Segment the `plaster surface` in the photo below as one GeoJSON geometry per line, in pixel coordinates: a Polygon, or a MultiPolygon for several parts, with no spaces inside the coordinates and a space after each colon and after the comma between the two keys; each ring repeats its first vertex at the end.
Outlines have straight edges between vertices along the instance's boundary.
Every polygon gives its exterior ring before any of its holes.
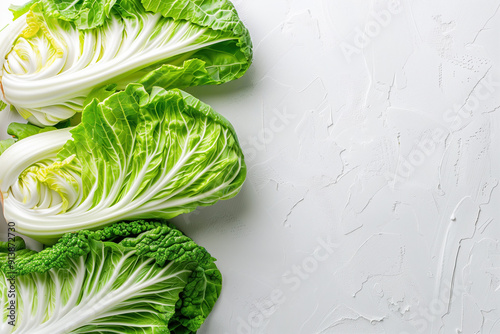
{"type": "MultiPolygon", "coordinates": [[[[236,6],[254,41],[254,64],[243,78],[221,86],[193,88],[189,91],[228,118],[235,127],[246,156],[248,179],[237,197],[174,219],[173,223],[216,256],[225,283],[218,303],[199,334],[327,334],[500,333],[500,70],[500,0],[379,1],[353,0],[234,0],[236,6]]],[[[6,111],[1,113],[0,134],[4,139],[6,124],[16,116],[6,111]]],[[[1,1],[0,28],[6,23],[5,2],[1,1]]]]}

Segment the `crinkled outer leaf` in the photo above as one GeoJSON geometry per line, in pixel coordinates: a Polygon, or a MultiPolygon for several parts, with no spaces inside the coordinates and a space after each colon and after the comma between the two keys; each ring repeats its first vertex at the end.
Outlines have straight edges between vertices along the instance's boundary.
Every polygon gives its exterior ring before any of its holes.
{"type": "Polygon", "coordinates": [[[8,334],[125,333],[170,333],[174,334],[195,333],[210,312],[221,291],[222,277],[209,253],[167,223],[159,221],[135,221],[117,223],[98,231],[86,230],[65,235],[54,245],[38,253],[23,249],[22,240],[16,244],[17,251],[14,271],[9,267],[6,243],[0,243],[0,301],[3,306],[7,305],[9,280],[15,279],[17,312],[16,327],[9,326],[5,306],[0,313],[0,332],[8,334]]]}
{"type": "Polygon", "coordinates": [[[160,1],[116,0],[39,0],[34,2],[25,14],[27,6],[14,10],[16,15],[22,15],[4,32],[0,33],[0,67],[4,69],[0,78],[4,93],[3,100],[14,106],[22,116],[34,124],[41,126],[51,126],[81,111],[87,97],[91,91],[104,85],[117,84],[117,89],[122,89],[130,82],[140,82],[149,93],[153,86],[160,86],[166,89],[222,83],[239,78],[246,72],[252,60],[252,45],[248,31],[239,18],[232,4],[226,0],[206,0],[202,1],[182,0],[160,1]]]}
{"type": "Polygon", "coordinates": [[[14,14],[16,18],[27,12],[34,3],[39,3],[43,5],[46,12],[51,16],[62,20],[74,22],[80,29],[91,29],[103,25],[105,21],[109,16],[112,8],[116,1],[117,0],[33,0],[21,6],[11,6],[11,10],[14,14]]]}
{"type": "Polygon", "coordinates": [[[205,27],[209,27],[214,30],[231,31],[236,35],[240,37],[239,45],[246,56],[250,58],[252,54],[250,37],[246,28],[240,20],[232,3],[226,0],[172,0],[168,1],[162,0],[141,0],[146,10],[161,14],[165,17],[189,21],[205,27]]]}
{"type": "Polygon", "coordinates": [[[16,222],[16,230],[39,241],[47,243],[67,232],[82,229],[97,228],[121,219],[155,218],[167,219],[192,211],[198,206],[212,205],[219,200],[231,198],[239,192],[246,175],[244,160],[235,132],[229,122],[206,105],[188,94],[177,90],[167,91],[156,87],[150,95],[139,84],[131,84],[125,90],[112,95],[100,103],[95,100],[84,109],[81,123],[77,127],[51,131],[32,136],[16,143],[0,156],[0,187],[4,200],[4,213],[7,220],[16,222]]]}

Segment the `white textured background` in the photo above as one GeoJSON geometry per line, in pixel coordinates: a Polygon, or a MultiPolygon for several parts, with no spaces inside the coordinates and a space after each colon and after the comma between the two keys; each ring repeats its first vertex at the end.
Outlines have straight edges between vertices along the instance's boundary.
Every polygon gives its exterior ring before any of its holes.
{"type": "MultiPolygon", "coordinates": [[[[225,279],[222,295],[200,334],[431,333],[500,333],[500,116],[500,0],[381,1],[353,0],[237,0],[235,4],[254,41],[255,64],[242,79],[222,86],[191,89],[192,93],[215,108],[234,124],[245,152],[249,170],[248,179],[241,193],[233,199],[176,219],[174,223],[215,256],[225,279]]],[[[1,122],[0,129],[3,136],[6,123],[1,122]]]]}

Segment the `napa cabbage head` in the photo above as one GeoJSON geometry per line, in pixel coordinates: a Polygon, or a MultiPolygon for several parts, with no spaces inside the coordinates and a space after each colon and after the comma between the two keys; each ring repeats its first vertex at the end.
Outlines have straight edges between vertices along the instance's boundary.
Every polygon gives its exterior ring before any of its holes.
{"type": "Polygon", "coordinates": [[[154,85],[168,89],[222,83],[241,77],[249,67],[252,59],[251,41],[247,30],[239,18],[232,4],[226,0],[174,0],[170,1],[150,0],[34,0],[25,5],[13,9],[17,19],[0,33],[0,83],[2,90],[1,98],[6,103],[14,106],[21,115],[32,123],[41,126],[51,126],[68,119],[82,110],[87,95],[95,88],[115,82],[121,90],[130,82],[141,83],[149,93],[154,85]]]}
{"type": "Polygon", "coordinates": [[[129,333],[144,334],[162,333],[179,334],[195,333],[208,316],[220,294],[222,282],[221,275],[209,253],[166,222],[160,221],[133,221],[116,223],[108,227],[94,231],[85,230],[64,235],[56,244],[39,252],[27,250],[21,237],[10,243],[0,242],[0,333],[7,334],[129,333]],[[10,313],[14,309],[15,317],[10,313]]]}
{"type": "Polygon", "coordinates": [[[44,243],[50,243],[67,232],[84,229],[98,228],[123,219],[156,218],[168,219],[194,210],[198,206],[212,205],[219,200],[231,198],[239,192],[245,179],[246,171],[243,155],[233,128],[229,122],[206,105],[190,95],[178,90],[167,91],[157,87],[149,94],[141,84],[130,84],[124,91],[116,92],[107,89],[108,97],[97,94],[102,100],[94,99],[83,110],[81,123],[75,127],[49,130],[27,125],[17,125],[18,129],[11,129],[18,141],[10,145],[0,156],[0,187],[6,221],[16,222],[16,231],[44,243]]]}

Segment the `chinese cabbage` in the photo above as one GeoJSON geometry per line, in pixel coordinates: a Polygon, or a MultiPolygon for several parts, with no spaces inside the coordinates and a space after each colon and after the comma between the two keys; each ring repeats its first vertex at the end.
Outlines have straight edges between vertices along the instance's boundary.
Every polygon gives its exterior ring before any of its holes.
{"type": "Polygon", "coordinates": [[[39,126],[51,126],[74,115],[82,110],[86,96],[94,89],[107,84],[117,84],[119,89],[123,89],[128,83],[135,82],[143,84],[148,92],[156,85],[167,89],[212,84],[219,84],[241,77],[250,65],[252,57],[251,44],[248,32],[238,17],[232,4],[225,0],[211,0],[197,1],[185,0],[163,1],[115,0],[81,0],[67,1],[39,0],[14,10],[17,18],[4,32],[0,32],[0,82],[3,93],[2,99],[7,103],[13,105],[24,118],[39,126]]]}
{"type": "Polygon", "coordinates": [[[149,95],[142,85],[132,84],[123,91],[113,94],[101,102],[94,100],[83,111],[81,123],[77,127],[59,129],[33,135],[17,142],[5,150],[0,157],[0,188],[3,199],[5,220],[15,222],[17,231],[39,241],[49,243],[64,233],[82,229],[98,228],[119,220],[147,218],[162,218],[167,219],[192,211],[198,206],[212,205],[219,200],[231,198],[240,190],[246,175],[244,160],[235,132],[229,122],[197,99],[179,90],[168,91],[156,87],[149,95]]]}
{"type": "Polygon", "coordinates": [[[56,244],[39,252],[25,249],[23,240],[19,238],[13,243],[0,242],[0,329],[2,334],[135,333],[139,334],[158,333],[185,334],[195,333],[207,317],[220,294],[222,281],[221,275],[209,253],[180,232],[165,222],[155,221],[134,221],[117,223],[101,230],[93,231],[86,230],[64,235],[56,244]],[[16,314],[13,318],[8,308],[14,293],[16,314]],[[16,247],[15,262],[7,262],[11,257],[6,251],[16,247]]]}

